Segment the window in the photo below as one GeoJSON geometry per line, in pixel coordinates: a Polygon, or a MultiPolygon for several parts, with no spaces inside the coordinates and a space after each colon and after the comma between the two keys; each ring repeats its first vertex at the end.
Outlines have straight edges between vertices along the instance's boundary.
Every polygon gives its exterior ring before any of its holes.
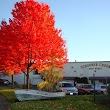
{"type": "Polygon", "coordinates": [[[75,87],[70,83],[62,83],[62,87],[75,87]]]}

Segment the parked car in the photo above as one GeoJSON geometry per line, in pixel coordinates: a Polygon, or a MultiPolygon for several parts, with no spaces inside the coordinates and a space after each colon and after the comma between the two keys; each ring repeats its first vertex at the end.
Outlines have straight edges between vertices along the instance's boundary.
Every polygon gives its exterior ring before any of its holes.
{"type": "Polygon", "coordinates": [[[100,91],[102,95],[103,94],[107,94],[107,85],[101,84],[97,84],[95,87],[95,89],[100,91]]]}
{"type": "Polygon", "coordinates": [[[7,85],[11,83],[7,80],[5,79],[4,79],[0,79],[0,85],[7,85]]]}
{"type": "Polygon", "coordinates": [[[95,90],[94,92],[94,86],[91,84],[77,84],[76,86],[78,90],[78,93],[81,94],[93,94],[95,91],[96,94],[100,94],[100,91],[99,90],[95,90]]]}
{"type": "Polygon", "coordinates": [[[66,93],[68,95],[77,95],[78,93],[78,89],[75,87],[74,86],[72,82],[69,82],[63,81],[58,83],[56,89],[57,87],[57,91],[62,91],[66,93]]]}

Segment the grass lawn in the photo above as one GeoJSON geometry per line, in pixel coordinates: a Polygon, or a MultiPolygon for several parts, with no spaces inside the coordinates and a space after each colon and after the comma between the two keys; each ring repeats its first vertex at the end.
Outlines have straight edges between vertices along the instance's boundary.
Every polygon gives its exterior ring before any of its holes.
{"type": "Polygon", "coordinates": [[[93,102],[93,96],[91,95],[81,95],[71,96],[67,96],[63,98],[59,99],[47,100],[31,101],[27,101],[21,102],[17,101],[16,96],[15,98],[14,90],[8,89],[4,89],[6,90],[0,90],[0,94],[1,93],[5,95],[9,103],[12,110],[110,110],[110,108],[106,108],[108,107],[102,105],[96,104],[93,102]]]}

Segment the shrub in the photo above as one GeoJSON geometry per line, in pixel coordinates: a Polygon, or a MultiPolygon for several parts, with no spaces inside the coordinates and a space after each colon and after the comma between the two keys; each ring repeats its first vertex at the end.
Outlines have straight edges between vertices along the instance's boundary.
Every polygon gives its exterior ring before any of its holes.
{"type": "MultiPolygon", "coordinates": [[[[26,85],[23,84],[19,84],[19,88],[26,88],[26,85]]],[[[29,88],[32,88],[33,85],[30,83],[29,86],[29,88]]]]}
{"type": "Polygon", "coordinates": [[[49,91],[51,88],[51,84],[49,82],[43,81],[44,82],[40,82],[37,87],[38,87],[39,90],[49,91]]]}
{"type": "Polygon", "coordinates": [[[74,81],[78,83],[81,83],[88,84],[88,80],[87,77],[81,77],[83,78],[77,77],[75,77],[74,81]]]}
{"type": "Polygon", "coordinates": [[[40,90],[44,89],[42,90],[49,91],[54,91],[54,88],[55,84],[63,79],[63,75],[64,75],[62,71],[55,68],[54,69],[46,70],[42,71],[41,74],[44,80],[44,81],[39,83],[38,85],[38,89],[40,90]]]}
{"type": "Polygon", "coordinates": [[[23,84],[19,84],[19,87],[22,88],[23,88],[23,84]]]}

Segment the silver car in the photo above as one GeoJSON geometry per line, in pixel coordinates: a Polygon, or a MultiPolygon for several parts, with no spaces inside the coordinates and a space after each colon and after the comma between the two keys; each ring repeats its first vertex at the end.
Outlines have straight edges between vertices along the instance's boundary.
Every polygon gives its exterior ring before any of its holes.
{"type": "Polygon", "coordinates": [[[58,91],[62,91],[66,93],[68,95],[77,95],[78,93],[78,89],[75,87],[74,86],[72,82],[61,81],[63,82],[59,82],[57,85],[57,89],[58,91]]]}
{"type": "Polygon", "coordinates": [[[107,85],[101,84],[97,84],[96,86],[95,84],[95,89],[100,91],[102,95],[103,94],[107,94],[107,85]]]}

